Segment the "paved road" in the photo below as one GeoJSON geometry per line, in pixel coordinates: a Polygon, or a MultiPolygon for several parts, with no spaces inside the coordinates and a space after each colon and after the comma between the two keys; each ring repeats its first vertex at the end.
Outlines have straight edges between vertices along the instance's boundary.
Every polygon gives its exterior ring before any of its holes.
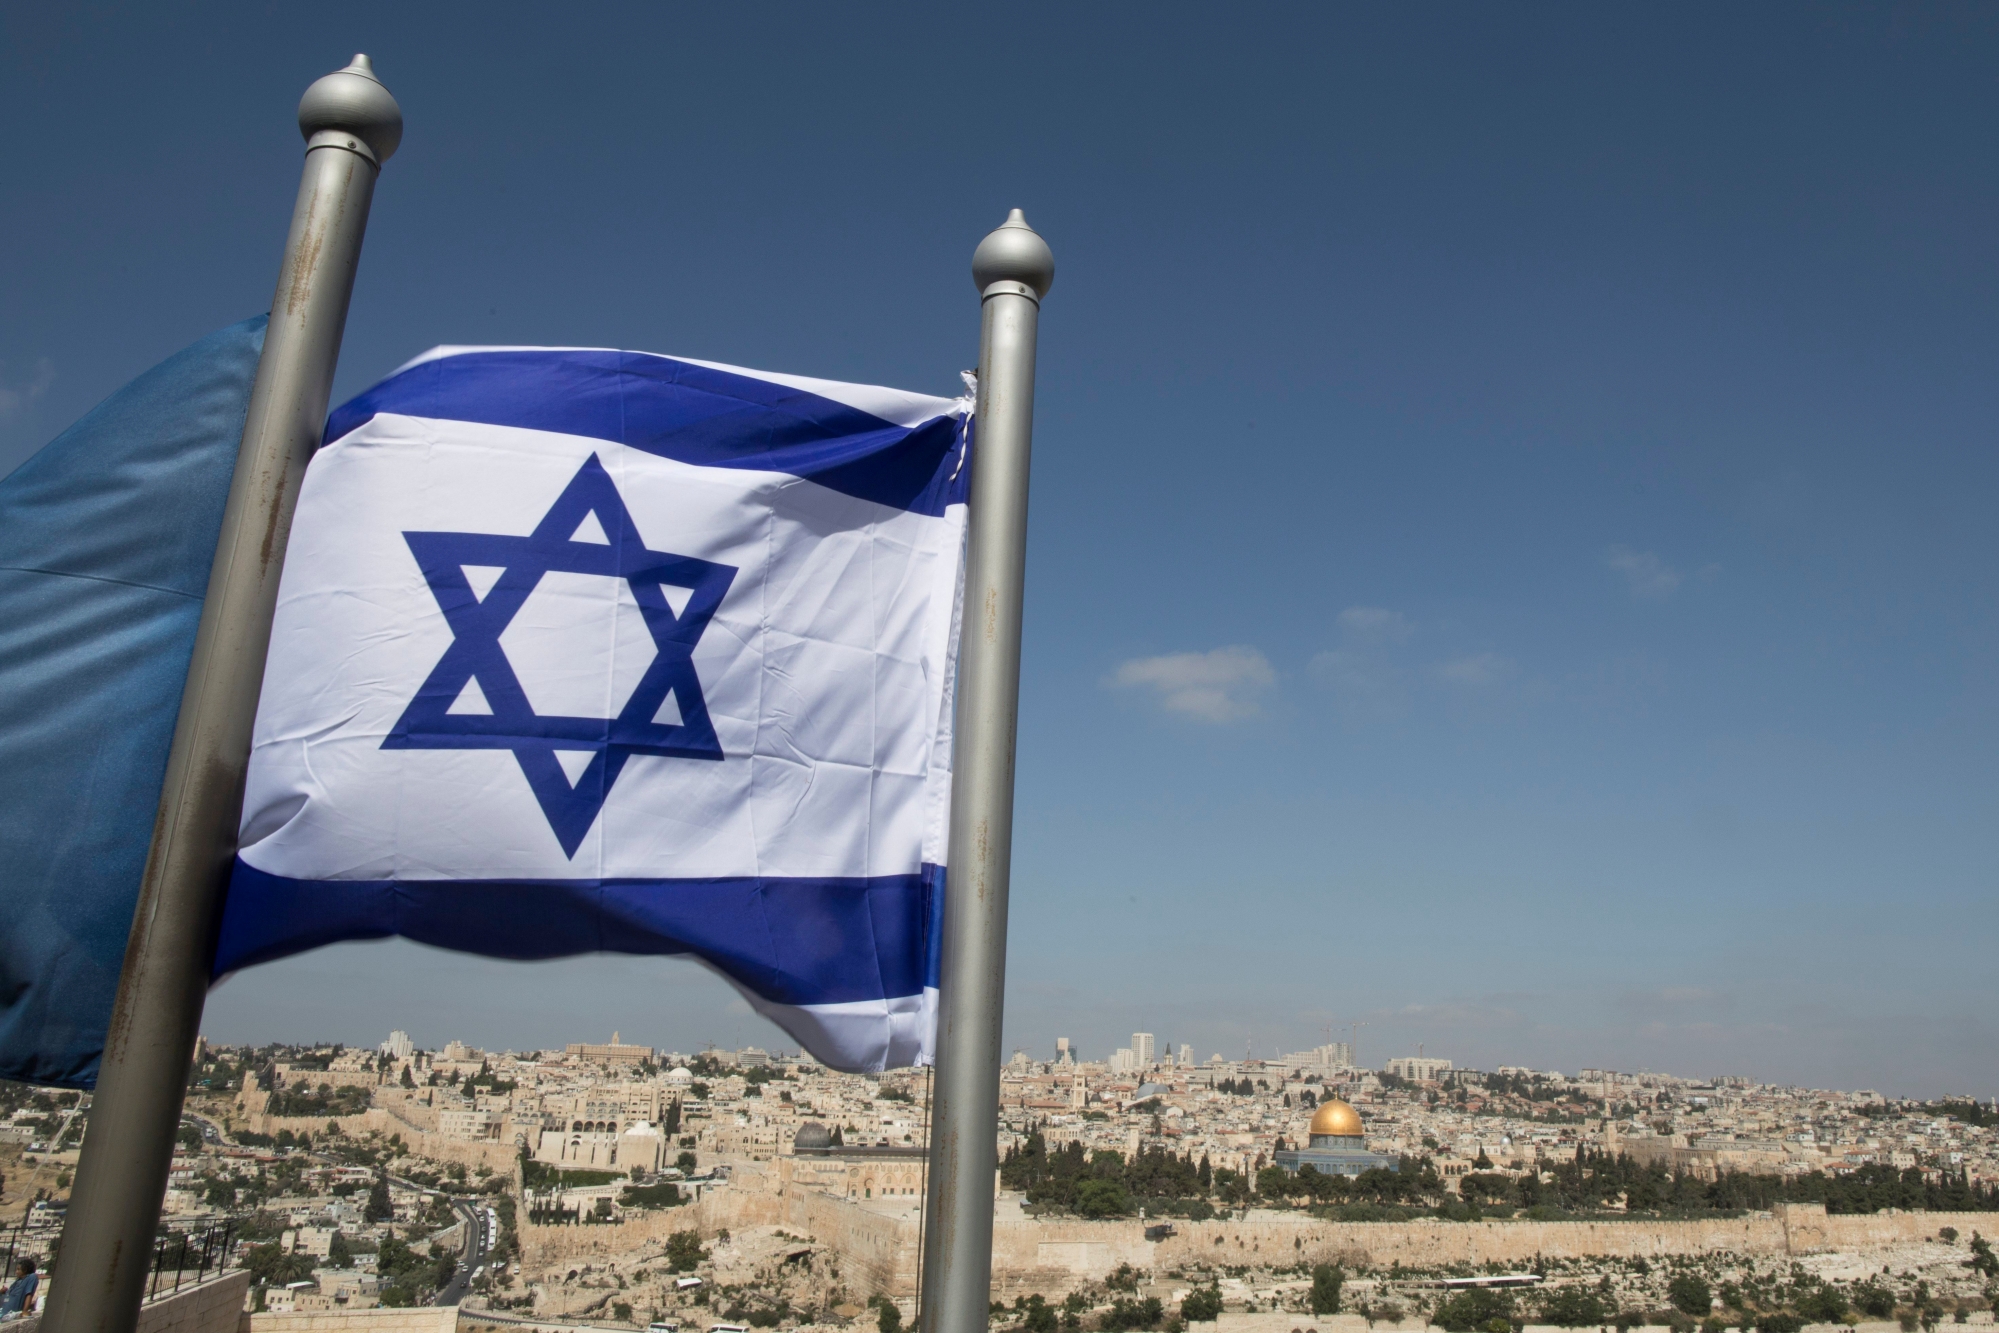
{"type": "Polygon", "coordinates": [[[466,1237],[458,1268],[451,1281],[433,1299],[432,1304],[438,1306],[456,1306],[467,1293],[473,1273],[487,1261],[489,1250],[485,1204],[479,1200],[452,1199],[452,1206],[464,1224],[466,1237]]]}
{"type": "Polygon", "coordinates": [[[200,1126],[205,1142],[212,1145],[221,1146],[226,1142],[234,1142],[224,1139],[219,1125],[212,1119],[197,1112],[184,1110],[182,1119],[194,1121],[200,1126]]]}

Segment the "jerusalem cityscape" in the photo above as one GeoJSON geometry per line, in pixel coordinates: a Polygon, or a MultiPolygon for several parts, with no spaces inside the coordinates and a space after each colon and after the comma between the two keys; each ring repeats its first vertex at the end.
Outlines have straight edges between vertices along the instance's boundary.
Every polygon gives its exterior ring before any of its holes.
{"type": "MultiPolygon", "coordinates": [[[[1794,1333],[1811,1326],[1933,1330],[1942,1323],[1990,1325],[1999,1282],[1999,1108],[1968,1097],[1931,1101],[1616,1070],[1463,1069],[1426,1054],[1359,1068],[1346,1042],[1267,1059],[1226,1059],[1136,1033],[1106,1060],[1079,1059],[1066,1038],[1043,1057],[1017,1050],[1002,1071],[992,1290],[994,1326],[1032,1332],[1216,1327],[1224,1333],[1389,1329],[1660,1328],[1794,1333]]],[[[235,1268],[256,1329],[318,1331],[355,1312],[428,1309],[466,1329],[901,1329],[914,1310],[926,1182],[927,1071],[843,1075],[799,1053],[751,1047],[686,1054],[612,1038],[543,1051],[422,1050],[400,1030],[376,1047],[201,1047],[193,1066],[152,1280],[176,1285],[235,1268]]],[[[9,1083],[0,1146],[10,1260],[52,1257],[89,1098],[9,1083]]]]}
{"type": "Polygon", "coordinates": [[[1999,1217],[1999,3],[1958,0],[855,4],[89,2],[0,9],[0,880],[0,1333],[1999,1333],[1999,1217]]]}

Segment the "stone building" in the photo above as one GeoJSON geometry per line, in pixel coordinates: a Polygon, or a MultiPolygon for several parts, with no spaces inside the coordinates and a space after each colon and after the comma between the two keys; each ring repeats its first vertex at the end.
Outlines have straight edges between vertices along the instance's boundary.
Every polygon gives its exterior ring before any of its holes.
{"type": "Polygon", "coordinates": [[[856,1201],[888,1199],[914,1203],[923,1196],[927,1153],[920,1147],[893,1145],[847,1146],[834,1143],[832,1133],[818,1121],[805,1121],[794,1134],[792,1155],[778,1160],[780,1187],[797,1187],[856,1201]]]}
{"type": "Polygon", "coordinates": [[[1333,1098],[1321,1103],[1311,1119],[1306,1148],[1278,1150],[1275,1155],[1275,1164],[1294,1175],[1306,1165],[1311,1165],[1321,1175],[1357,1176],[1373,1168],[1398,1169],[1396,1160],[1367,1150],[1362,1121],[1357,1111],[1345,1101],[1333,1098]]]}

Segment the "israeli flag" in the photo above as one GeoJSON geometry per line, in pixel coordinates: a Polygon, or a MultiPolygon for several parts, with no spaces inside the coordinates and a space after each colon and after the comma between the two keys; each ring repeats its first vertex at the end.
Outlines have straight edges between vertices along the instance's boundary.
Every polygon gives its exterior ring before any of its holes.
{"type": "Polygon", "coordinates": [[[692,955],[714,969],[823,1062],[855,1071],[930,1062],[950,785],[950,721],[971,435],[968,402],[632,352],[541,348],[438,348],[337,410],[304,480],[289,547],[259,709],[236,863],[219,938],[217,974],[340,940],[398,935],[446,948],[523,960],[601,951],[692,955]]]}

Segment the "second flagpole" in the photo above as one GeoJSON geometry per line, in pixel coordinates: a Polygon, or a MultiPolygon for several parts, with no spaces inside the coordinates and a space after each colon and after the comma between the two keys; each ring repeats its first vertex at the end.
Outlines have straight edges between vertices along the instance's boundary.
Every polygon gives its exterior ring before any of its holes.
{"type": "Polygon", "coordinates": [[[988,1327],[999,1088],[1029,476],[1039,303],[1055,276],[1052,253],[1018,208],[975,251],[972,274],[982,297],[982,334],[954,721],[953,777],[930,1154],[921,1276],[921,1333],[976,1333],[988,1327]]]}

